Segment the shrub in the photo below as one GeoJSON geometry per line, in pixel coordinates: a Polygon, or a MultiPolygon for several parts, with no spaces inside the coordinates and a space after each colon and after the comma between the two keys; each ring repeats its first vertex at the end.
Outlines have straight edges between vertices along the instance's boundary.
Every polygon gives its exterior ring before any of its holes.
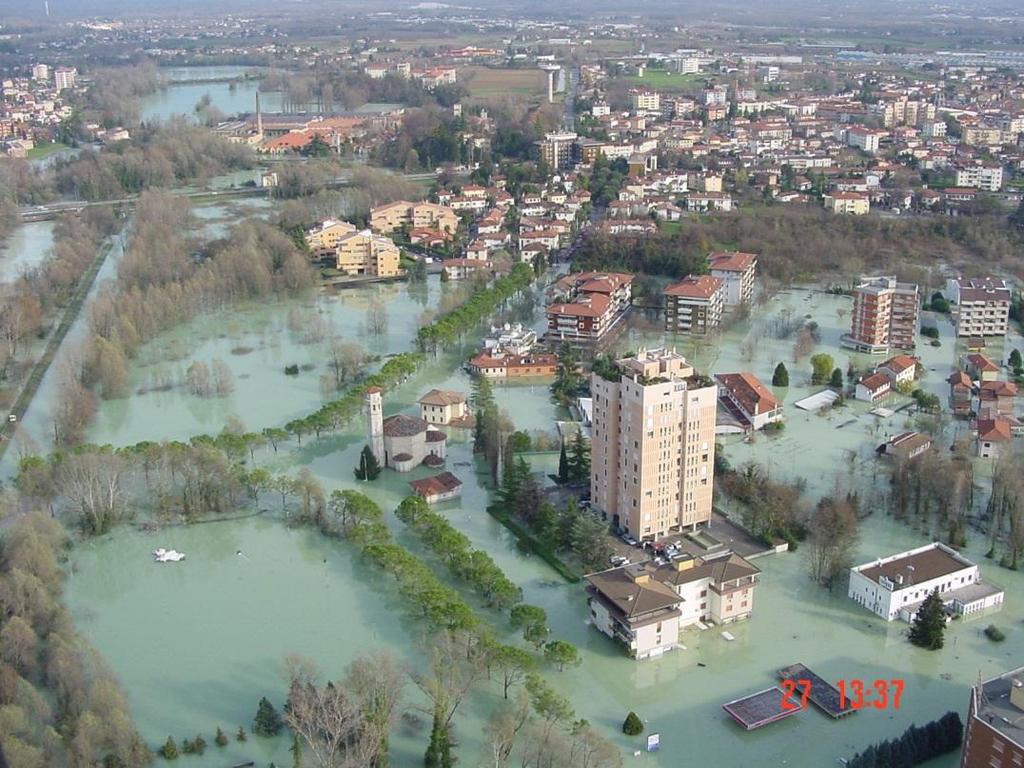
{"type": "Polygon", "coordinates": [[[789,377],[788,370],[782,361],[775,368],[772,380],[772,385],[776,387],[789,387],[789,377]]]}
{"type": "Polygon", "coordinates": [[[1005,639],[1005,635],[997,626],[990,624],[984,631],[985,635],[994,642],[1001,642],[1005,639]]]}
{"type": "Polygon", "coordinates": [[[299,367],[296,363],[285,367],[284,371],[286,375],[293,376],[298,375],[299,371],[299,367]]]}
{"type": "Polygon", "coordinates": [[[644,730],[644,726],[638,715],[634,712],[630,711],[627,716],[622,726],[623,733],[630,736],[636,736],[642,734],[644,730]]]}
{"type": "Polygon", "coordinates": [[[178,758],[179,754],[177,746],[172,736],[168,736],[167,741],[157,751],[160,756],[167,760],[174,760],[178,758]]]}

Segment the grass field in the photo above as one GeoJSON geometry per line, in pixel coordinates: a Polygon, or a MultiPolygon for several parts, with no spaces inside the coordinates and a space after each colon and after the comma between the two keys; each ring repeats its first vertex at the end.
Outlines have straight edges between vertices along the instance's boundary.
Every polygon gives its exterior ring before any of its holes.
{"type": "Polygon", "coordinates": [[[41,159],[60,151],[68,148],[68,146],[62,143],[57,142],[36,146],[27,152],[27,158],[31,160],[41,159]]]}
{"type": "Polygon", "coordinates": [[[660,70],[646,70],[643,77],[635,76],[627,76],[620,79],[632,85],[644,85],[661,91],[684,90],[690,90],[694,84],[702,82],[706,76],[699,74],[681,74],[660,70]]]}
{"type": "Polygon", "coordinates": [[[459,81],[467,87],[473,97],[484,98],[499,95],[510,94],[532,96],[540,96],[546,92],[546,76],[540,69],[497,69],[480,66],[470,66],[459,71],[459,81]]]}

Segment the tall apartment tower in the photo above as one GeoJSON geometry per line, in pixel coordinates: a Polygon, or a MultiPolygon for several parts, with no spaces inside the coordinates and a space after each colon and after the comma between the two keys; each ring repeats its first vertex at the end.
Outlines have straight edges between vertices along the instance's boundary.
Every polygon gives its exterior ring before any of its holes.
{"type": "Polygon", "coordinates": [[[591,454],[591,503],[615,524],[641,541],[652,541],[708,521],[711,517],[717,400],[717,387],[706,377],[697,376],[684,357],[667,349],[640,350],[636,356],[617,361],[619,373],[605,377],[596,373],[592,377],[593,408],[591,454]]]}
{"type": "Polygon", "coordinates": [[[365,397],[367,424],[367,442],[372,452],[382,466],[385,464],[383,430],[382,395],[383,390],[376,386],[372,386],[367,389],[365,397]]]}
{"type": "Polygon", "coordinates": [[[918,327],[920,300],[919,287],[915,284],[898,282],[894,276],[864,277],[854,290],[850,333],[843,336],[841,341],[844,346],[872,354],[888,354],[894,350],[909,350],[915,346],[918,327]]]}

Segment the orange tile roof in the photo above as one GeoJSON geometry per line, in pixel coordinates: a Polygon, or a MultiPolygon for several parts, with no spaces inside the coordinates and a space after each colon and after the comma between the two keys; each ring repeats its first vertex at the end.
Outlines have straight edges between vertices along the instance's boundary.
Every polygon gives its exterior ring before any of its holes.
{"type": "Polygon", "coordinates": [[[681,281],[666,288],[664,294],[677,297],[708,299],[723,286],[724,282],[721,278],[705,275],[696,276],[690,275],[681,281]]]}
{"type": "Polygon", "coordinates": [[[757,254],[739,252],[741,251],[732,251],[730,252],[713,252],[709,257],[710,267],[714,270],[744,272],[757,261],[757,254]]]}
{"type": "Polygon", "coordinates": [[[780,403],[771,392],[756,376],[748,372],[719,374],[715,377],[733,395],[748,414],[757,415],[774,410],[779,407],[780,403]]]}

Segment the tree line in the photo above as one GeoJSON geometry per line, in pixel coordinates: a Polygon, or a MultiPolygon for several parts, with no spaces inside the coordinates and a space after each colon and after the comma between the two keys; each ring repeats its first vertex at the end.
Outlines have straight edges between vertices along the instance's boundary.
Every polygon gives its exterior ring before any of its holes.
{"type": "Polygon", "coordinates": [[[136,768],[150,764],[151,753],[136,731],[123,692],[102,659],[73,626],[72,617],[60,601],[64,576],[60,563],[69,544],[64,528],[47,516],[37,512],[20,517],[0,541],[0,729],[3,753],[8,764],[20,768],[90,768],[97,765],[136,768]]]}
{"type": "Polygon", "coordinates": [[[851,280],[862,274],[883,269],[903,274],[909,266],[931,264],[936,259],[977,272],[980,264],[1017,270],[1021,269],[1022,231],[1009,227],[1004,216],[938,217],[890,219],[873,216],[835,216],[814,208],[795,206],[749,207],[736,212],[685,220],[680,230],[642,237],[627,235],[613,236],[595,232],[585,237],[575,255],[574,269],[620,269],[677,278],[706,272],[705,256],[717,247],[759,253],[759,271],[785,283],[834,274],[851,280]]]}
{"type": "MultiPolygon", "coordinates": [[[[488,764],[505,767],[518,754],[516,764],[529,768],[571,767],[576,768],[611,768],[622,765],[618,750],[583,721],[577,719],[570,704],[536,672],[536,660],[525,650],[499,642],[492,630],[454,590],[442,583],[429,567],[394,541],[380,508],[371,499],[355,491],[336,491],[317,525],[327,535],[340,536],[355,544],[363,555],[394,579],[410,610],[428,626],[437,639],[430,646],[427,670],[413,675],[416,684],[426,696],[433,724],[424,764],[428,766],[450,766],[454,764],[452,727],[455,714],[467,695],[485,679],[497,677],[503,691],[503,705],[496,709],[488,724],[488,764]]],[[[543,642],[547,636],[546,615],[540,607],[518,603],[509,614],[512,625],[523,630],[524,638],[545,650],[545,657],[559,669],[573,662],[574,655],[566,650],[562,641],[543,642]]],[[[431,521],[432,512],[418,501],[408,499],[398,515],[423,530],[451,532],[431,521]]]]}
{"type": "Polygon", "coordinates": [[[848,768],[911,768],[934,758],[956,750],[961,746],[963,734],[963,725],[958,713],[950,711],[938,719],[921,726],[911,725],[899,738],[885,741],[869,747],[849,760],[847,764],[848,768]]]}
{"type": "Polygon", "coordinates": [[[499,278],[489,287],[480,290],[471,295],[464,304],[438,317],[431,323],[418,329],[416,343],[420,352],[436,352],[460,341],[463,335],[493,313],[512,297],[528,288],[532,283],[535,277],[533,269],[527,264],[520,263],[515,266],[510,274],[499,278]]]}

